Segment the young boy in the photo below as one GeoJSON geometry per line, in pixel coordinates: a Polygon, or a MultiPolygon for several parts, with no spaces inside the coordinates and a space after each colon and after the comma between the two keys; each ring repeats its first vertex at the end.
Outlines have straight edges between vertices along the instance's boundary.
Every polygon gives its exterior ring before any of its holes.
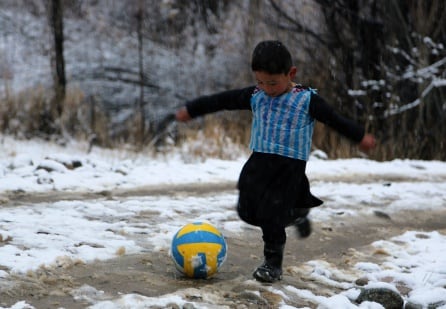
{"type": "Polygon", "coordinates": [[[323,202],[311,194],[308,180],[305,173],[306,163],[310,154],[314,121],[318,120],[330,126],[359,145],[362,150],[366,151],[375,147],[375,137],[365,133],[362,127],[336,113],[313,89],[304,87],[293,82],[297,69],[292,64],[291,54],[280,41],[262,41],[253,50],[251,67],[257,81],[257,85],[241,89],[227,91],[208,96],[204,96],[188,102],[176,112],[176,120],[187,121],[193,118],[222,110],[233,110],[242,109],[251,110],[253,114],[250,145],[253,152],[241,171],[238,183],[239,196],[237,210],[241,219],[250,224],[260,227],[263,233],[264,249],[264,262],[252,273],[255,279],[262,282],[274,282],[281,279],[283,252],[286,241],[286,226],[294,225],[300,238],[308,237],[311,232],[311,225],[307,216],[311,207],[320,206],[323,202]]]}

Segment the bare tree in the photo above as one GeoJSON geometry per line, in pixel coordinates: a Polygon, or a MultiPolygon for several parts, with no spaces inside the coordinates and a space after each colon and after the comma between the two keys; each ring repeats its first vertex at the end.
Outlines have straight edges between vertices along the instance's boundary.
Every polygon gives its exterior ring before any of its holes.
{"type": "Polygon", "coordinates": [[[139,123],[139,133],[140,137],[139,139],[140,147],[143,144],[145,135],[145,123],[146,119],[145,114],[144,89],[144,80],[145,76],[144,71],[144,49],[143,51],[144,44],[143,25],[145,16],[144,11],[145,0],[139,0],[138,5],[137,11],[135,16],[137,23],[138,52],[138,66],[140,86],[139,87],[139,91],[138,112],[140,116],[139,123]]]}
{"type": "Polygon", "coordinates": [[[446,40],[446,4],[441,0],[423,2],[411,0],[412,1],[393,1],[383,4],[384,10],[388,13],[386,21],[394,31],[389,33],[385,51],[387,62],[382,64],[384,69],[388,74],[387,82],[391,96],[381,116],[385,121],[386,127],[390,133],[393,144],[399,144],[398,148],[391,151],[410,157],[425,159],[445,159],[446,133],[445,101],[446,93],[446,50],[444,44],[446,40]]]}
{"type": "MultiPolygon", "coordinates": [[[[293,31],[298,41],[304,43],[315,72],[329,72],[330,78],[326,78],[322,88],[335,90],[326,93],[330,100],[344,113],[364,123],[381,138],[382,143],[379,150],[379,157],[383,159],[398,157],[410,157],[426,159],[445,159],[446,131],[445,107],[446,85],[446,50],[443,44],[446,40],[446,17],[445,2],[440,0],[424,1],[411,0],[407,1],[399,0],[384,1],[372,0],[351,1],[347,0],[314,0],[322,15],[321,24],[313,27],[290,15],[289,2],[269,0],[269,5],[280,18],[270,19],[270,23],[283,30],[293,31]]],[[[333,149],[337,149],[329,136],[324,143],[333,149]]]]}
{"type": "Polygon", "coordinates": [[[51,61],[53,70],[54,90],[54,96],[51,102],[51,112],[53,120],[58,120],[62,114],[64,101],[66,93],[66,79],[65,70],[64,47],[63,15],[63,0],[47,0],[48,18],[53,37],[53,41],[54,53],[51,61]]]}

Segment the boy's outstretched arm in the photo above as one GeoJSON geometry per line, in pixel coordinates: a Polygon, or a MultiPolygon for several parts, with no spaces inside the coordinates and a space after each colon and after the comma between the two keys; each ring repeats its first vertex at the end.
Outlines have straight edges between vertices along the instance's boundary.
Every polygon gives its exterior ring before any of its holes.
{"type": "Polygon", "coordinates": [[[245,88],[225,91],[210,95],[202,96],[190,101],[187,101],[184,106],[178,109],[175,114],[176,121],[184,122],[203,115],[213,113],[224,110],[247,110],[251,109],[250,103],[250,99],[255,89],[255,86],[245,88]]]}
{"type": "Polygon", "coordinates": [[[323,98],[316,94],[313,94],[311,99],[310,108],[310,114],[316,119],[333,128],[343,135],[349,138],[358,144],[360,150],[366,152],[372,150],[376,145],[376,140],[373,134],[366,133],[363,127],[352,120],[342,116],[335,111],[323,98]]]}

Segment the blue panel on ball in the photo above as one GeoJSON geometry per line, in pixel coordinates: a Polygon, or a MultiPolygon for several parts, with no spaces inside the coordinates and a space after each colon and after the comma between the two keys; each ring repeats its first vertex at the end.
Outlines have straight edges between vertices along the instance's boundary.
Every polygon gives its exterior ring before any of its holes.
{"type": "Polygon", "coordinates": [[[208,276],[207,271],[207,266],[206,255],[203,253],[199,253],[198,256],[205,262],[199,266],[194,268],[194,278],[201,278],[203,279],[207,277],[208,276]]]}
{"type": "Polygon", "coordinates": [[[175,245],[179,245],[189,243],[217,243],[221,244],[223,243],[222,238],[221,236],[208,232],[204,231],[196,231],[198,232],[193,232],[183,235],[179,238],[175,238],[174,241],[175,245]]]}

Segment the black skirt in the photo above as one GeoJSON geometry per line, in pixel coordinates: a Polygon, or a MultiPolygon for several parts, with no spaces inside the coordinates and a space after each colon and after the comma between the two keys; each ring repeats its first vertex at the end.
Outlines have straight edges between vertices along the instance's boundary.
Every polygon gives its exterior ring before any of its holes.
{"type": "Polygon", "coordinates": [[[305,173],[306,163],[305,161],[290,158],[273,154],[258,153],[254,152],[245,164],[241,172],[238,184],[239,194],[239,199],[237,207],[238,214],[242,220],[250,224],[258,226],[272,225],[287,226],[291,224],[299,217],[308,212],[308,208],[316,207],[322,204],[323,202],[311,194],[308,180],[305,173]]]}

